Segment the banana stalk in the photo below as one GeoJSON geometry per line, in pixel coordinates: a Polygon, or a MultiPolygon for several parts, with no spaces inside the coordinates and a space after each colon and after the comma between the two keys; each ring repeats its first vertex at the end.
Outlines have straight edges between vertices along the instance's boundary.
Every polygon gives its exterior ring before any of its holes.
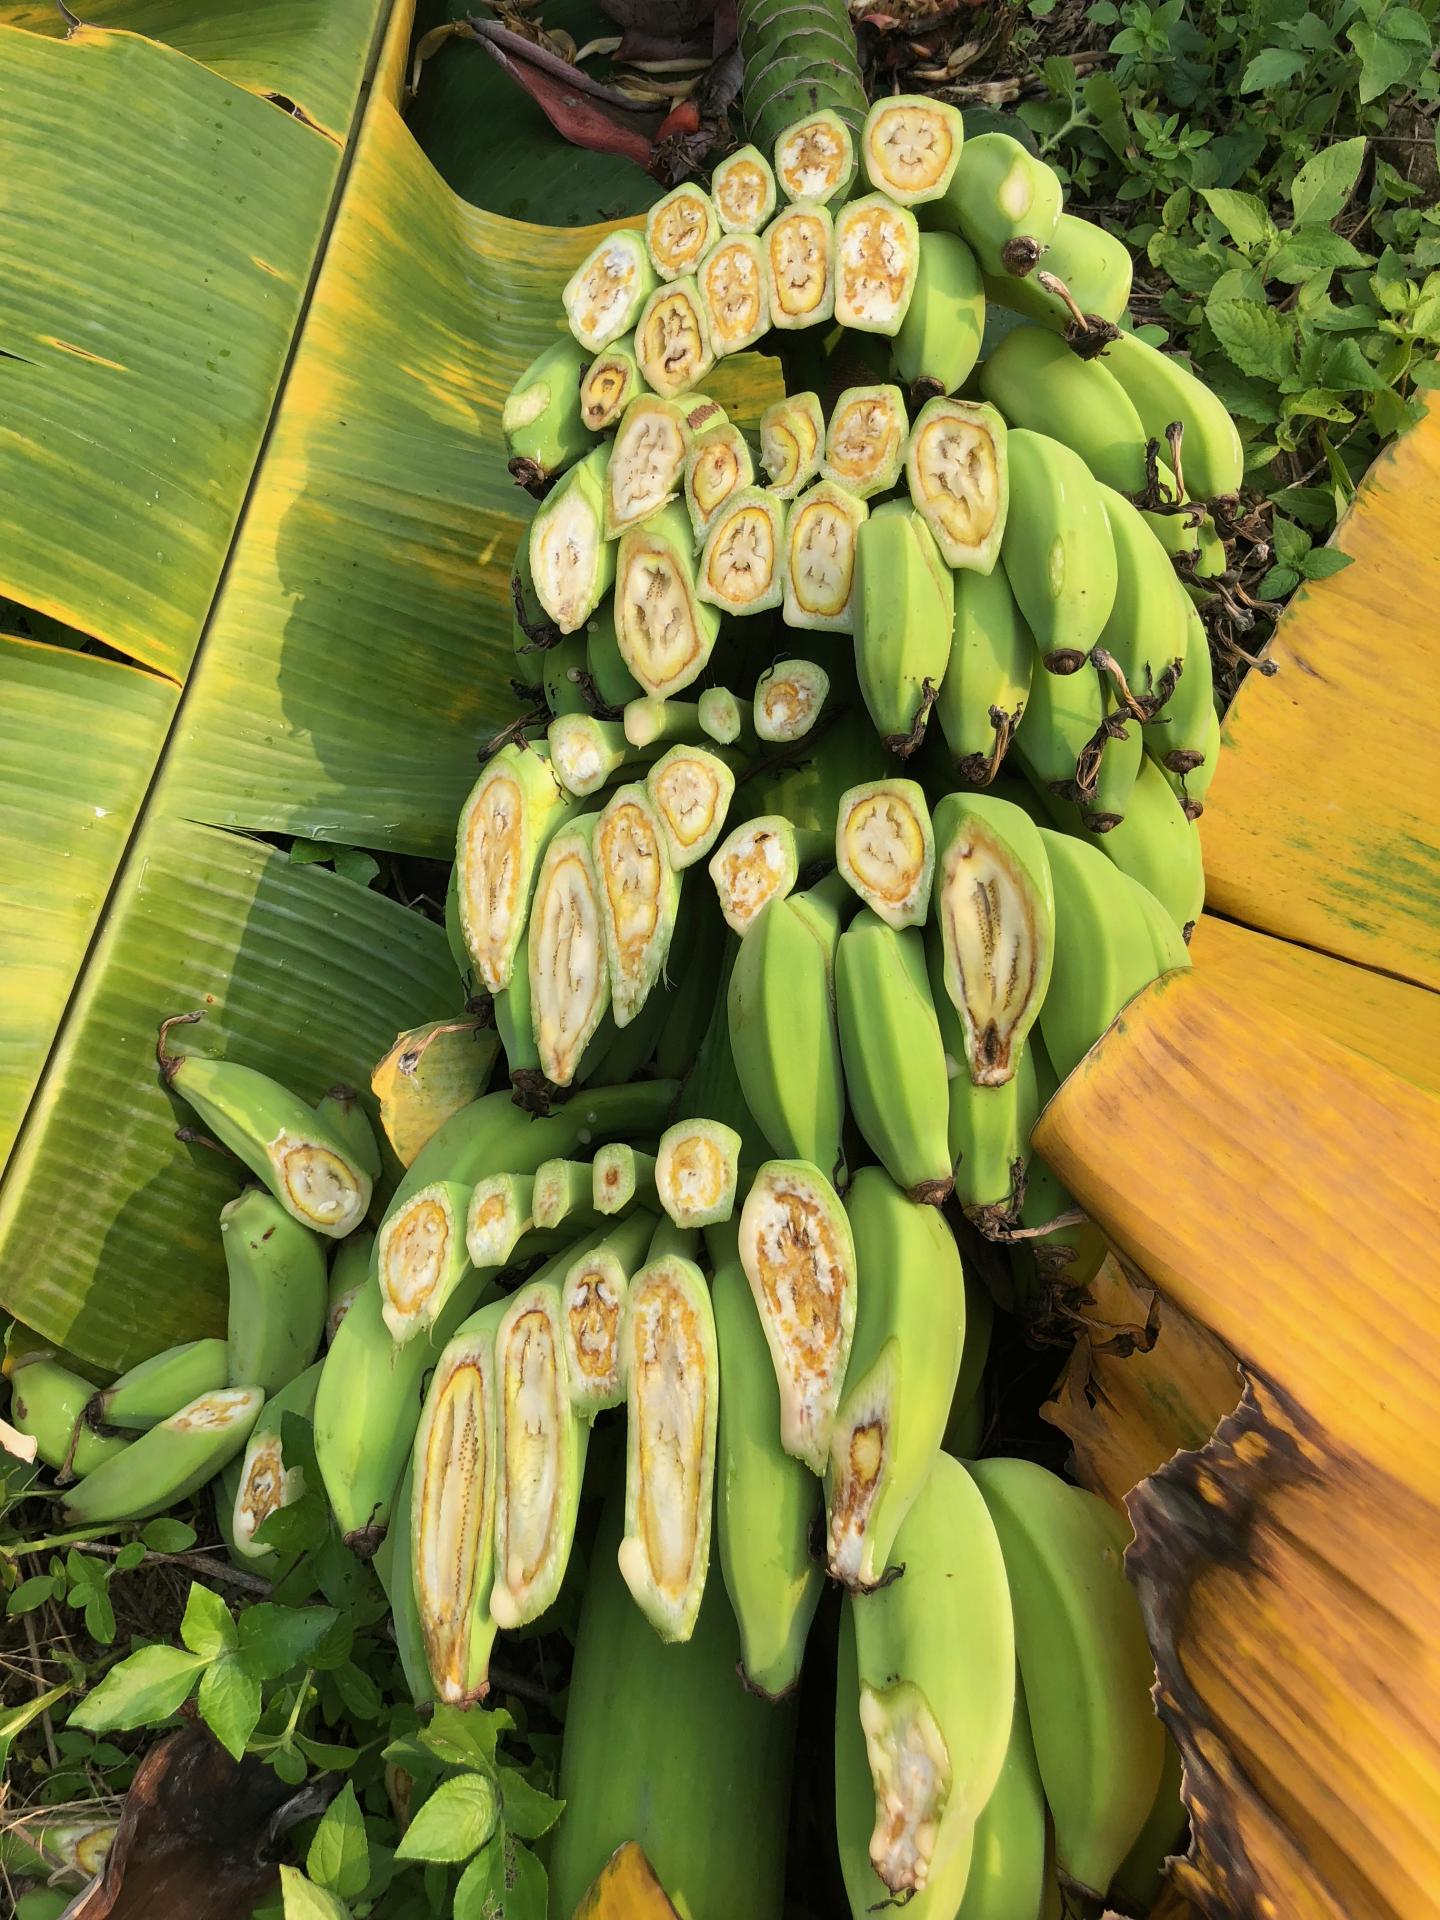
{"type": "Polygon", "coordinates": [[[854,632],[854,584],[858,531],[870,512],[866,502],[842,486],[821,479],[796,498],[787,524],[782,593],[783,620],[787,626],[808,630],[854,632]]]}

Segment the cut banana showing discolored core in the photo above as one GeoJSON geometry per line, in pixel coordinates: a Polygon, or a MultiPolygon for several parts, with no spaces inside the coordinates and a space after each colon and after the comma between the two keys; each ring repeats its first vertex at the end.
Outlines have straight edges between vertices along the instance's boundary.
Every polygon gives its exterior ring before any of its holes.
{"type": "Polygon", "coordinates": [[[826,1565],[831,1577],[852,1591],[866,1591],[876,1583],[866,1579],[870,1525],[889,1468],[893,1442],[892,1427],[899,1398],[899,1346],[895,1340],[888,1342],[860,1385],[846,1396],[832,1428],[827,1494],[826,1565]]]}
{"type": "Polygon", "coordinates": [[[941,803],[936,819],[937,873],[935,908],[942,936],[946,990],[961,1019],[969,1074],[977,1086],[1002,1086],[1015,1072],[1020,1047],[1038,1015],[1050,978],[1054,948],[1054,904],[1048,864],[1038,832],[1018,808],[989,796],[954,796],[941,803]]]}
{"type": "Polygon", "coordinates": [[[294,1216],[321,1233],[340,1239],[359,1225],[369,1204],[370,1182],[353,1163],[324,1144],[284,1130],[269,1143],[268,1151],[275,1173],[278,1193],[294,1216]]]}
{"type": "Polygon", "coordinates": [[[529,560],[537,598],[562,634],[573,633],[585,625],[614,579],[615,549],[604,528],[610,449],[602,444],[570,471],[541,505],[530,526],[529,560]]]}
{"type": "Polygon", "coordinates": [[[697,1229],[726,1222],[733,1214],[742,1137],[730,1126],[700,1117],[673,1124],[661,1137],[656,1162],[656,1188],[661,1205],[673,1223],[680,1228],[697,1229]]]}
{"type": "Polygon", "coordinates": [[[909,425],[901,391],[894,385],[846,389],[837,399],[826,434],[821,470],[824,479],[863,500],[896,485],[904,458],[909,425]]]}
{"type": "Polygon", "coordinates": [[[753,705],[753,718],[756,735],[760,740],[771,743],[789,743],[804,737],[814,726],[823,708],[830,686],[829,674],[815,662],[798,658],[781,660],[762,674],[757,682],[753,705]]]}
{"type": "Polygon", "coordinates": [[[507,1263],[516,1244],[533,1227],[533,1201],[534,1181],[532,1176],[503,1173],[483,1178],[474,1186],[466,1214],[466,1246],[472,1264],[477,1268],[502,1267],[507,1263]]]}
{"type": "Polygon", "coordinates": [[[592,714],[563,714],[552,720],[547,730],[547,744],[555,773],[567,791],[577,797],[585,797],[599,789],[631,756],[622,721],[596,719],[592,714]]]}
{"type": "Polygon", "coordinates": [[[684,469],[684,486],[686,503],[696,540],[702,541],[717,511],[734,493],[754,483],[754,467],[749,447],[737,428],[727,424],[710,429],[696,438],[686,457],[684,469]]]}
{"type": "Polygon", "coordinates": [[[765,409],[760,421],[761,463],[774,493],[781,499],[792,499],[818,472],[826,426],[817,393],[803,392],[789,396],[765,409]]]}
{"type": "Polygon", "coordinates": [[[231,1522],[235,1551],[245,1558],[263,1558],[268,1549],[254,1544],[257,1531],[272,1514],[297,1500],[306,1488],[303,1467],[286,1468],[280,1433],[272,1430],[247,1443],[231,1522]]]}
{"type": "Polygon", "coordinates": [[[618,1555],[619,1568],[634,1598],[662,1639],[673,1642],[689,1639],[703,1594],[709,1560],[719,1378],[715,1330],[709,1290],[699,1269],[688,1260],[668,1254],[650,1262],[632,1278],[626,1302],[623,1335],[627,1414],[625,1529],[618,1555]]]}
{"type": "Polygon", "coordinates": [[[852,632],[854,624],[852,599],[858,530],[870,511],[864,500],[846,488],[821,480],[794,501],[788,521],[782,602],[784,623],[803,630],[852,632]]]}
{"type": "Polygon", "coordinates": [[[594,832],[595,861],[601,883],[604,933],[615,1023],[623,1029],[640,1011],[661,974],[673,934],[679,902],[679,882],[667,856],[663,832],[646,788],[636,783],[619,788],[600,814],[594,832]]]}
{"type": "Polygon", "coordinates": [[[494,1307],[483,1310],[472,1329],[457,1336],[446,1348],[428,1394],[415,1441],[410,1541],[417,1610],[431,1677],[443,1702],[465,1705],[485,1694],[494,1626],[490,1614],[498,1425],[493,1341],[499,1312],[494,1307]]]}
{"type": "Polygon", "coordinates": [[[536,1281],[522,1288],[512,1299],[496,1333],[495,1369],[499,1417],[492,1615],[499,1626],[508,1630],[532,1621],[549,1606],[558,1591],[570,1553],[587,1430],[579,1424],[570,1400],[559,1289],[550,1282],[536,1281]]]}
{"type": "Polygon", "coordinates": [[[657,273],[668,282],[693,272],[716,239],[719,229],[716,209],[709,195],[695,183],[684,183],[660,199],[650,211],[646,221],[645,244],[657,273]]]}
{"type": "Polygon", "coordinates": [[[617,642],[629,671],[649,696],[662,697],[677,693],[692,683],[706,667],[718,634],[719,613],[700,598],[690,527],[684,510],[676,506],[627,531],[620,543],[615,599],[617,642]]]}
{"type": "Polygon", "coordinates": [[[570,329],[576,340],[593,355],[632,329],[643,305],[657,282],[641,235],[623,230],[609,235],[596,246],[566,284],[562,297],[570,329]]]}
{"type": "Polygon", "coordinates": [[[833,220],[827,208],[816,203],[791,206],[771,223],[763,235],[771,324],[780,330],[794,330],[822,324],[834,317],[835,293],[833,220]]]}
{"type": "Polygon", "coordinates": [[[768,492],[751,486],[734,493],[718,511],[707,534],[700,565],[698,589],[701,599],[734,615],[751,615],[779,606],[782,597],[785,515],[784,503],[768,492]]]}
{"type": "Polygon", "coordinates": [[[659,287],[647,301],[635,331],[636,356],[643,376],[657,394],[671,398],[695,386],[713,368],[715,356],[710,337],[706,311],[695,277],[689,276],[659,287]]]}
{"type": "Polygon", "coordinates": [[[573,1080],[585,1048],[609,1005],[610,988],[603,928],[603,908],[593,852],[593,814],[560,831],[548,845],[537,883],[528,926],[528,969],[533,1031],[542,1071],[555,1086],[569,1086],[573,1080]]]}
{"type": "Polygon", "coordinates": [[[610,451],[605,480],[604,522],[607,537],[613,538],[663,508],[679,492],[691,437],[681,404],[652,395],[641,395],[626,409],[610,451]]]}
{"type": "Polygon", "coordinates": [[[742,1209],[739,1233],[740,1255],[767,1337],[781,1398],[781,1440],[785,1451],[804,1461],[817,1475],[824,1473],[854,1332],[857,1278],[853,1238],[846,1214],[831,1184],[816,1167],[801,1161],[771,1161],[760,1167],[742,1209]]]}
{"type": "Polygon", "coordinates": [[[868,113],[861,136],[861,161],[870,184],[904,207],[939,198],[950,184],[963,144],[963,118],[956,108],[923,95],[898,95],[878,101],[868,113]]]}
{"type": "Polygon", "coordinates": [[[743,935],[771,900],[787,896],[795,888],[800,862],[795,829],[784,815],[764,815],[743,824],[726,837],[712,857],[708,867],[726,923],[735,933],[743,935]]]}
{"type": "Polygon", "coordinates": [[[949,566],[989,573],[995,565],[1008,511],[1009,494],[1005,423],[994,407],[939,397],[927,403],[918,416],[905,451],[906,474],[913,503],[926,522],[949,566]]]}
{"type": "Polygon", "coordinates": [[[902,323],[914,293],[919,263],[919,231],[915,216],[880,193],[848,204],[836,215],[834,226],[835,288],[834,318],[842,325],[860,331],[892,336],[902,323]]]}
{"type": "Polygon", "coordinates": [[[799,120],[779,134],[774,151],[774,173],[780,189],[791,202],[813,202],[821,205],[847,190],[855,175],[855,157],[852,136],[844,121],[832,111],[822,109],[799,120]]]}
{"type": "Polygon", "coordinates": [[[493,994],[502,990],[510,980],[523,932],[528,902],[544,835],[566,801],[544,756],[525,748],[507,746],[491,758],[468,798],[458,823],[456,868],[458,909],[466,947],[484,986],[493,994]]]}
{"type": "Polygon", "coordinates": [[[405,1344],[430,1325],[470,1269],[465,1226],[472,1192],[456,1182],[438,1181],[423,1187],[387,1216],[378,1234],[376,1254],[383,1318],[397,1344],[405,1344]]]}
{"type": "Polygon", "coordinates": [[[639,1200],[654,1200],[654,1158],[622,1142],[611,1142],[598,1151],[592,1164],[592,1196],[596,1211],[603,1216],[618,1215],[639,1200]]]}
{"type": "Polygon", "coordinates": [[[670,865],[678,872],[706,857],[721,833],[735,789],[735,777],[729,766],[718,756],[701,747],[678,746],[670,749],[650,770],[645,783],[664,833],[670,865]]]}
{"type": "Polygon", "coordinates": [[[951,1764],[947,1743],[920,1689],[903,1681],[882,1691],[861,1686],[860,1717],[875,1794],[876,1822],[870,1841],[870,1860],[879,1877],[894,1894],[919,1893],[926,1887],[940,1832],[941,1817],[950,1792],[951,1764]]]}
{"type": "Polygon", "coordinates": [[[583,423],[592,434],[602,432],[615,425],[631,402],[642,392],[644,384],[631,337],[613,343],[599,352],[582,378],[580,389],[580,409],[583,423]]]}
{"type": "Polygon", "coordinates": [[[697,273],[697,283],[707,319],[712,348],[717,358],[736,353],[754,344],[771,326],[764,249],[759,239],[749,234],[734,234],[720,240],[706,256],[697,273]]]}
{"type": "Polygon", "coordinates": [[[930,907],[935,858],[932,822],[922,786],[905,778],[863,783],[846,791],[837,811],[836,858],[839,871],[858,896],[888,925],[897,930],[924,923],[930,907]]]}
{"type": "Polygon", "coordinates": [[[711,195],[720,228],[726,233],[758,233],[773,214],[777,199],[776,181],[771,166],[755,146],[744,146],[729,156],[714,169],[711,182],[711,195]]]}

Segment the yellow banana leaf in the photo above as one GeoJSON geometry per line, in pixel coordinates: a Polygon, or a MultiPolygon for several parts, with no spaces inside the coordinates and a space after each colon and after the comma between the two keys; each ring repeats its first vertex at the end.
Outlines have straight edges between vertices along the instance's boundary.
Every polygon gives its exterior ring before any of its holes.
{"type": "Polygon", "coordinates": [[[1440,595],[1440,545],[1415,535],[1431,519],[1440,479],[1440,412],[1433,408],[1375,462],[1338,531],[1336,544],[1353,558],[1349,568],[1302,590],[1287,610],[1267,651],[1276,674],[1247,676],[1224,722],[1224,751],[1206,804],[1203,831],[1209,905],[1253,927],[1440,989],[1440,710],[1440,655],[1435,618],[1440,595]]]}
{"type": "MultiPolygon", "coordinates": [[[[443,186],[398,116],[411,8],[344,0],[192,10],[145,0],[123,12],[173,43],[100,24],[59,38],[26,7],[0,8],[0,166],[20,273],[0,288],[7,407],[0,430],[0,593],[42,639],[61,621],[74,649],[0,638],[0,681],[21,717],[0,748],[6,818],[0,836],[0,960],[9,988],[0,1015],[0,1306],[91,1362],[116,1366],[220,1324],[225,1284],[214,1217],[236,1174],[171,1136],[185,1114],[158,1086],[151,1049],[158,1019],[193,1006],[211,1012],[195,1043],[276,1071],[312,1099],[337,1078],[361,1084],[397,1030],[452,1010],[457,988],[442,933],[432,921],[252,838],[273,833],[443,857],[482,742],[513,710],[506,577],[531,502],[506,481],[497,418],[504,392],[558,326],[560,287],[595,232],[553,232],[474,212],[443,186]]],[[[725,393],[744,418],[772,390],[768,362],[730,371],[725,393]]]]}

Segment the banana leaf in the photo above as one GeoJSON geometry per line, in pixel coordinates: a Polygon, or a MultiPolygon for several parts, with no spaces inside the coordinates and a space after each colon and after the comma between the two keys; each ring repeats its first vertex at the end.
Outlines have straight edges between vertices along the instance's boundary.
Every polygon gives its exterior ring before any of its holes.
{"type": "MultiPolygon", "coordinates": [[[[480,746],[511,715],[508,565],[532,503],[506,479],[497,418],[506,389],[558,326],[560,287],[596,234],[531,228],[468,207],[438,178],[399,115],[412,14],[383,0],[315,0],[193,9],[138,0],[64,36],[35,6],[0,7],[0,162],[16,271],[0,287],[0,598],[13,604],[0,664],[0,1305],[42,1336],[105,1368],[222,1327],[225,1280],[215,1215],[240,1182],[232,1163],[173,1137],[188,1115],[159,1085],[152,1054],[156,1023],[177,1010],[207,1010],[186,1040],[275,1072],[311,1099],[338,1079],[362,1084],[397,1030],[454,1009],[458,984],[435,923],[316,865],[293,865],[261,833],[444,858],[480,746]]],[[[772,390],[767,362],[727,371],[726,401],[753,418],[772,390]]]]}

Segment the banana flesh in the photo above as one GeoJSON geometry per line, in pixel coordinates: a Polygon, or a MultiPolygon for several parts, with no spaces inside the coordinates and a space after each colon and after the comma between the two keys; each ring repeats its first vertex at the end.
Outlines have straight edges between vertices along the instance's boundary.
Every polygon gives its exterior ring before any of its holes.
{"type": "Polygon", "coordinates": [[[896,385],[849,388],[837,398],[826,432],[821,468],[822,478],[863,501],[894,486],[904,461],[908,423],[902,394],[896,385]]]}
{"type": "Polygon", "coordinates": [[[941,198],[948,189],[960,156],[964,138],[962,116],[956,108],[925,95],[893,95],[876,102],[867,115],[861,135],[860,155],[870,185],[904,207],[941,198]]]}
{"type": "Polygon", "coordinates": [[[598,353],[582,377],[580,389],[580,407],[582,422],[592,434],[604,432],[618,422],[631,402],[645,390],[632,336],[613,342],[598,353]]]}
{"type": "Polygon", "coordinates": [[[663,281],[671,282],[693,273],[718,236],[719,228],[715,206],[707,193],[693,182],[684,183],[657,201],[647,216],[644,241],[652,266],[663,281]]]}
{"type": "Polygon", "coordinates": [[[997,560],[1008,519],[1009,501],[1008,437],[1004,421],[993,407],[939,396],[927,403],[917,418],[905,450],[905,468],[911,499],[933,536],[948,566],[990,573],[997,560]]]}
{"type": "Polygon", "coordinates": [[[733,494],[717,511],[705,541],[698,576],[699,599],[734,615],[752,615],[780,605],[785,544],[785,507],[770,492],[749,486],[733,494]]]}
{"type": "Polygon", "coordinates": [[[466,1247],[472,1265],[477,1268],[499,1268],[507,1265],[516,1246],[534,1227],[534,1176],[504,1173],[485,1177],[474,1184],[466,1212],[466,1247]]]}
{"type": "Polygon", "coordinates": [[[761,815],[732,830],[710,859],[709,869],[727,926],[735,933],[744,935],[771,902],[785,898],[793,891],[802,863],[822,850],[814,835],[797,830],[783,814],[761,815]]]}
{"type": "Polygon", "coordinates": [[[843,794],[837,815],[836,867],[860,899],[889,926],[896,929],[923,925],[929,913],[934,870],[934,836],[924,789],[917,782],[898,778],[860,783],[843,794]]]}
{"type": "Polygon", "coordinates": [[[563,635],[581,630],[613,583],[616,557],[613,540],[605,531],[608,468],[613,456],[610,448],[602,442],[564,476],[558,486],[545,498],[530,525],[529,558],[537,599],[563,635]]]}
{"type": "Polygon", "coordinates": [[[773,215],[777,198],[775,177],[769,162],[756,147],[747,145],[734,152],[716,166],[711,178],[711,194],[720,228],[725,233],[759,233],[773,215]]]}
{"type": "Polygon", "coordinates": [[[616,1215],[636,1205],[653,1208],[658,1205],[654,1157],[637,1150],[625,1142],[611,1142],[596,1153],[592,1166],[592,1195],[596,1211],[603,1216],[616,1215]]]}
{"type": "Polygon", "coordinates": [[[754,483],[754,466],[748,445],[738,430],[727,423],[709,430],[695,439],[684,461],[684,494],[696,542],[702,541],[717,512],[736,493],[754,483]]]}
{"type": "Polygon", "coordinates": [[[833,199],[843,198],[855,176],[856,167],[853,140],[843,118],[829,110],[817,110],[784,129],[777,138],[774,151],[774,173],[780,190],[790,202],[824,205],[833,199]]]}
{"type": "Polygon", "coordinates": [[[705,309],[711,345],[717,358],[742,351],[756,343],[770,328],[769,295],[765,251],[760,240],[752,234],[740,233],[721,238],[706,255],[697,272],[697,284],[705,309]]]}
{"type": "Polygon", "coordinates": [[[642,374],[653,392],[664,397],[673,397],[694,388],[715,365],[715,353],[710,336],[706,306],[695,277],[688,275],[659,286],[646,302],[635,329],[635,351],[642,374]]]}
{"type": "Polygon", "coordinates": [[[230,1537],[234,1553],[244,1560],[265,1559],[269,1549],[255,1544],[255,1535],[272,1513],[297,1500],[307,1488],[303,1465],[287,1463],[284,1450],[285,1415],[292,1415],[306,1421],[311,1420],[321,1367],[317,1362],[266,1401],[245,1445],[232,1506],[230,1537]]]}
{"type": "Polygon", "coordinates": [[[825,435],[825,423],[818,396],[813,391],[789,395],[765,409],[760,422],[761,462],[773,493],[781,499],[792,499],[818,473],[825,435]]]}
{"type": "Polygon", "coordinates": [[[826,206],[816,203],[801,203],[790,206],[768,225],[762,237],[765,249],[768,298],[772,325],[779,330],[796,330],[826,323],[833,317],[835,302],[835,260],[833,220],[826,206]]]}
{"type": "Polygon", "coordinates": [[[645,785],[631,784],[617,789],[597,818],[593,836],[594,862],[599,875],[603,930],[612,1006],[617,1026],[623,1029],[638,1015],[661,975],[673,935],[680,899],[680,881],[669,860],[662,826],[645,785]]]}
{"type": "Polygon", "coordinates": [[[458,826],[456,865],[459,917],[467,951],[482,984],[494,995],[507,986],[513,974],[546,841],[571,810],[549,758],[519,745],[507,745],[489,759],[462,810],[458,826]]]}
{"type": "Polygon", "coordinates": [[[405,1345],[432,1326],[450,1299],[472,1272],[465,1233],[472,1191],[460,1182],[436,1181],[422,1187],[389,1211],[376,1240],[376,1264],[382,1299],[382,1317],[397,1345],[405,1345]]]}
{"type": "Polygon", "coordinates": [[[865,501],[845,487],[821,479],[794,500],[787,523],[782,602],[785,625],[805,630],[854,632],[853,593],[858,530],[870,512],[865,501]]]}
{"type": "Polygon", "coordinates": [[[561,297],[571,331],[579,344],[593,356],[632,330],[643,306],[656,285],[656,276],[641,236],[631,231],[617,231],[599,242],[568,281],[561,297]]]}
{"type": "Polygon", "coordinates": [[[818,663],[801,659],[783,659],[766,670],[757,682],[753,702],[753,725],[756,738],[770,744],[787,744],[805,736],[820,717],[830,688],[830,677],[818,663]]]}
{"type": "Polygon", "coordinates": [[[564,1273],[560,1290],[568,1392],[577,1416],[590,1421],[600,1410],[620,1404],[625,1396],[621,1339],[624,1309],[630,1278],[643,1261],[655,1222],[652,1215],[637,1208],[615,1223],[605,1237],[576,1256],[564,1273]]]}
{"type": "Polygon", "coordinates": [[[651,767],[645,783],[662,830],[671,867],[678,873],[706,856],[722,830],[735,788],[735,776],[724,760],[701,746],[673,746],[651,767]]]}
{"type": "Polygon", "coordinates": [[[881,192],[846,204],[835,217],[833,233],[835,268],[834,317],[839,324],[863,332],[893,336],[905,318],[915,289],[919,256],[919,229],[914,215],[881,192]]]}
{"type": "Polygon", "coordinates": [[[675,497],[683,482],[684,467],[692,439],[683,404],[651,394],[641,394],[627,407],[610,450],[605,479],[604,525],[607,539],[618,538],[627,528],[651,517],[675,497]]]}
{"type": "Polygon", "coordinates": [[[656,1158],[655,1179],[658,1198],[670,1220],[681,1229],[699,1229],[725,1223],[734,1211],[742,1137],[734,1128],[718,1120],[698,1117],[675,1122],[661,1137],[656,1158]]]}
{"type": "Polygon", "coordinates": [[[708,662],[719,631],[719,611],[702,599],[687,515],[674,504],[628,530],[621,539],[615,593],[617,639],[628,669],[647,694],[658,698],[679,692],[699,677],[708,662]]]}
{"type": "Polygon", "coordinates": [[[528,969],[534,1038],[542,1071],[555,1086],[568,1086],[574,1080],[585,1050],[610,1004],[611,984],[604,933],[604,907],[595,849],[597,815],[581,816],[549,840],[536,885],[528,932],[528,969]]]}

